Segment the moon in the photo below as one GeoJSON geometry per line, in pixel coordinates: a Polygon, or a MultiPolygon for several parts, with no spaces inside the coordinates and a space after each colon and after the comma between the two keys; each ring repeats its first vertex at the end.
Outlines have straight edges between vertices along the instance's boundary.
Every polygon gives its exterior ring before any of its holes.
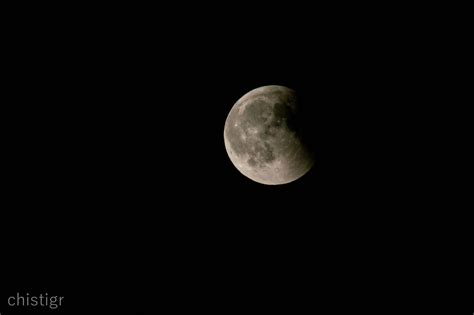
{"type": "Polygon", "coordinates": [[[258,183],[269,185],[277,185],[289,183],[298,179],[310,170],[314,163],[310,148],[302,140],[301,128],[298,123],[298,103],[296,91],[286,87],[275,85],[270,85],[257,88],[242,96],[233,106],[227,117],[224,128],[224,142],[227,153],[234,166],[245,176],[258,183]]]}

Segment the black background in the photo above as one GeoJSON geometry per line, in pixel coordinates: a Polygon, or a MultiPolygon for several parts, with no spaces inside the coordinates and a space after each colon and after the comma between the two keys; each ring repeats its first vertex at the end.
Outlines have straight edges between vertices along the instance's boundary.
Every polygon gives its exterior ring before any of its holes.
{"type": "MultiPolygon", "coordinates": [[[[330,306],[333,310],[379,304],[386,305],[403,290],[403,301],[420,298],[417,291],[445,279],[441,273],[433,279],[430,263],[440,255],[454,257],[465,255],[443,245],[441,230],[450,229],[450,218],[424,204],[432,191],[424,183],[434,178],[428,161],[416,153],[429,141],[416,131],[425,112],[424,96],[435,93],[444,94],[431,84],[435,75],[429,55],[424,48],[429,39],[388,22],[389,13],[367,19],[348,8],[310,8],[287,6],[239,11],[238,7],[188,7],[184,10],[143,9],[126,12],[109,8],[92,10],[86,15],[61,14],[52,19],[39,15],[38,20],[18,19],[5,23],[8,37],[4,105],[2,117],[4,218],[2,222],[5,297],[20,292],[66,295],[65,312],[178,312],[187,309],[212,311],[290,309],[311,305],[318,311],[330,306]],[[257,87],[271,84],[285,85],[297,91],[303,104],[305,127],[315,149],[316,164],[308,174],[291,184],[273,187],[254,183],[240,174],[228,159],[223,142],[223,126],[230,108],[243,94],[257,87]],[[446,226],[435,225],[446,219],[446,226]]],[[[2,312],[11,313],[2,300],[2,312]]]]}

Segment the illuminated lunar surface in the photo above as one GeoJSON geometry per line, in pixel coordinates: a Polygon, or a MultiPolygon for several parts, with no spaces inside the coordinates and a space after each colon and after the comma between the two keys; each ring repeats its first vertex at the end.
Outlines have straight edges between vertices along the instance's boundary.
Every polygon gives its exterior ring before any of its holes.
{"type": "Polygon", "coordinates": [[[231,161],[242,174],[256,182],[269,185],[277,185],[291,182],[299,178],[309,171],[314,163],[312,155],[308,147],[302,142],[300,128],[297,123],[298,103],[296,91],[283,86],[270,85],[258,88],[249,92],[239,99],[232,108],[226,120],[224,130],[224,139],[226,150],[231,161]]]}

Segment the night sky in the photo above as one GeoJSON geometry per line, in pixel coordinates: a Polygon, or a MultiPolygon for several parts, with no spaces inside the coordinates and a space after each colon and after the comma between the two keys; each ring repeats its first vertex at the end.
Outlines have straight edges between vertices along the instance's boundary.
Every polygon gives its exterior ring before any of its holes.
{"type": "MultiPolygon", "coordinates": [[[[408,62],[390,48],[393,30],[376,28],[380,21],[362,23],[348,10],[311,13],[304,8],[275,7],[272,14],[235,13],[233,8],[220,8],[225,14],[164,19],[169,13],[143,17],[139,14],[119,15],[106,11],[88,18],[70,20],[66,15],[55,21],[44,19],[38,24],[11,23],[2,116],[3,175],[2,238],[7,242],[2,260],[6,269],[0,308],[2,314],[13,314],[3,298],[17,292],[48,293],[67,296],[63,312],[164,312],[171,307],[176,311],[209,309],[226,314],[228,309],[245,309],[257,301],[257,310],[288,308],[290,314],[316,297],[321,308],[336,302],[341,295],[350,303],[355,303],[358,287],[369,271],[374,286],[403,280],[403,267],[384,274],[384,261],[403,266],[403,255],[396,255],[404,241],[399,235],[401,224],[405,234],[416,235],[425,212],[410,212],[399,196],[410,192],[414,184],[404,177],[407,165],[396,138],[405,132],[397,127],[401,117],[414,107],[399,101],[411,93],[419,71],[403,81],[396,79],[408,71],[408,62]],[[296,182],[279,186],[265,186],[252,181],[239,173],[228,157],[224,146],[223,131],[226,116],[239,97],[262,85],[284,85],[297,91],[303,105],[305,131],[315,151],[315,166],[296,182]],[[375,279],[379,270],[384,276],[375,279]]],[[[412,257],[419,255],[416,245],[403,248],[403,254],[412,257]]]]}

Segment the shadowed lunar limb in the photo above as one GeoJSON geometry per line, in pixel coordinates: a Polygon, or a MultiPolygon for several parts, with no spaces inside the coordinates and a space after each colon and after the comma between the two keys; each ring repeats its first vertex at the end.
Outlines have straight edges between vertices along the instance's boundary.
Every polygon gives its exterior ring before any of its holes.
{"type": "Polygon", "coordinates": [[[262,184],[275,185],[289,183],[299,178],[309,171],[314,162],[310,149],[302,141],[297,122],[297,115],[298,103],[295,91],[283,86],[272,85],[260,87],[247,93],[234,104],[226,120],[224,130],[224,141],[227,152],[232,162],[240,172],[249,178],[262,184]]]}

